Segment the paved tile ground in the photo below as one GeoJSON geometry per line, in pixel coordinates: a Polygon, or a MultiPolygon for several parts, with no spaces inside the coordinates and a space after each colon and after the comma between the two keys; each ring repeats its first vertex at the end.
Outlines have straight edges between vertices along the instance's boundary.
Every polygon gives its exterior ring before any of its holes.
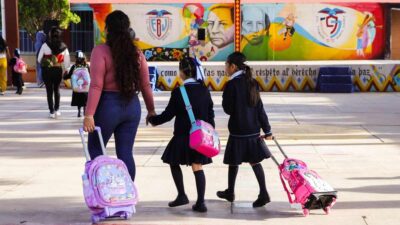
{"type": "MultiPolygon", "coordinates": [[[[233,206],[216,198],[215,192],[227,187],[227,166],[222,164],[222,154],[215,159],[213,164],[205,167],[207,182],[206,199],[209,211],[205,214],[192,213],[190,205],[172,209],[167,207],[167,202],[175,198],[176,192],[168,167],[160,161],[160,157],[172,134],[173,122],[154,128],[145,126],[144,117],[146,113],[143,109],[141,122],[135,145],[135,158],[137,165],[137,183],[140,193],[140,202],[137,207],[138,213],[129,221],[109,221],[104,224],[277,224],[308,224],[391,225],[400,224],[400,93],[321,94],[317,93],[263,93],[262,97],[272,125],[274,133],[290,156],[304,160],[340,192],[338,202],[329,216],[324,215],[322,210],[314,210],[309,217],[304,218],[300,210],[290,207],[278,177],[277,170],[271,159],[262,162],[266,172],[267,186],[273,201],[264,208],[258,209],[251,208],[251,202],[257,198],[258,186],[250,166],[244,165],[240,167],[236,188],[237,201],[233,206]]],[[[77,130],[83,121],[76,117],[76,109],[70,106],[70,90],[62,90],[62,116],[56,120],[48,119],[47,106],[44,89],[28,88],[21,97],[10,92],[0,98],[0,224],[90,224],[90,215],[83,200],[80,176],[83,170],[84,158],[77,130]]],[[[221,107],[221,93],[213,93],[217,124],[224,148],[227,140],[227,118],[221,107]]],[[[190,168],[183,168],[186,189],[192,204],[196,198],[194,178],[190,168]]],[[[157,112],[161,112],[168,102],[169,92],[155,93],[157,112]]],[[[269,146],[273,153],[280,159],[276,146],[271,142],[269,146]]],[[[113,140],[108,147],[109,153],[114,154],[113,140]]]]}

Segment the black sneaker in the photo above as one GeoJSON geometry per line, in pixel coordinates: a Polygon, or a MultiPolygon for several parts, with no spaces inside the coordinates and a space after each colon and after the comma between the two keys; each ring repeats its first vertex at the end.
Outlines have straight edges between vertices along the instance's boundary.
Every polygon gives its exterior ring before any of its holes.
{"type": "Polygon", "coordinates": [[[179,194],[175,200],[168,203],[168,206],[171,207],[175,207],[188,204],[189,202],[189,201],[186,195],[182,195],[181,197],[179,194]]]}
{"type": "Polygon", "coordinates": [[[268,194],[264,195],[258,195],[258,196],[257,200],[253,202],[253,208],[261,207],[265,205],[270,202],[270,199],[268,194]]]}
{"type": "Polygon", "coordinates": [[[234,193],[232,193],[227,189],[223,191],[219,191],[216,193],[219,198],[224,199],[230,202],[233,202],[235,200],[235,196],[234,193]]]}
{"type": "Polygon", "coordinates": [[[200,212],[202,213],[207,212],[207,208],[204,202],[202,203],[197,203],[192,206],[192,210],[196,212],[200,212]]]}

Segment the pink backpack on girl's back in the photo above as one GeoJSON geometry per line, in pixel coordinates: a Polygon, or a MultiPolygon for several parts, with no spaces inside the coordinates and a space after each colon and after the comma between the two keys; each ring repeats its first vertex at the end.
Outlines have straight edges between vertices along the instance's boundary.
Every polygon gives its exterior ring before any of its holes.
{"type": "Polygon", "coordinates": [[[27,64],[21,59],[23,58],[19,58],[15,57],[16,61],[16,63],[13,68],[15,72],[23,74],[26,74],[27,72],[27,64]]]}
{"type": "Polygon", "coordinates": [[[208,157],[213,157],[219,154],[220,150],[220,142],[218,133],[215,130],[212,125],[204,121],[200,120],[195,120],[194,114],[184,85],[181,85],[180,89],[191,123],[190,138],[190,142],[189,144],[191,148],[208,157]]]}
{"type": "Polygon", "coordinates": [[[89,90],[90,83],[91,81],[89,72],[87,68],[79,67],[77,67],[73,72],[72,76],[71,77],[71,85],[74,92],[81,93],[87,93],[89,90]]]}

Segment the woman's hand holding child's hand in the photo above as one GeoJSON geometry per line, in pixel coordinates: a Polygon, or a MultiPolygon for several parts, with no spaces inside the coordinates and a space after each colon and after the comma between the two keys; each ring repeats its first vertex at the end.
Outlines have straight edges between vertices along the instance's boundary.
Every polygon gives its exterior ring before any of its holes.
{"type": "Polygon", "coordinates": [[[146,127],[149,123],[153,126],[154,126],[149,120],[150,118],[157,115],[155,111],[153,110],[154,111],[149,111],[146,117],[146,127]]]}

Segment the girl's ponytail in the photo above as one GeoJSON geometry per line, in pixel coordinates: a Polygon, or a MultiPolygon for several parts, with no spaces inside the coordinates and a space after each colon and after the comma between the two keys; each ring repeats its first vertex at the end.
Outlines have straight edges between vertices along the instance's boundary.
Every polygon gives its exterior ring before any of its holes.
{"type": "Polygon", "coordinates": [[[250,107],[255,107],[258,103],[260,100],[260,94],[258,88],[258,84],[255,79],[252,78],[252,73],[251,68],[247,65],[245,64],[246,60],[246,58],[244,54],[240,52],[236,51],[229,55],[226,62],[230,64],[232,64],[236,65],[239,70],[243,70],[247,88],[247,92],[248,102],[250,107]]]}
{"type": "Polygon", "coordinates": [[[251,107],[255,107],[260,100],[260,94],[258,90],[258,84],[255,79],[252,78],[252,73],[251,68],[247,65],[243,64],[243,68],[246,82],[248,99],[249,104],[251,107]]]}

